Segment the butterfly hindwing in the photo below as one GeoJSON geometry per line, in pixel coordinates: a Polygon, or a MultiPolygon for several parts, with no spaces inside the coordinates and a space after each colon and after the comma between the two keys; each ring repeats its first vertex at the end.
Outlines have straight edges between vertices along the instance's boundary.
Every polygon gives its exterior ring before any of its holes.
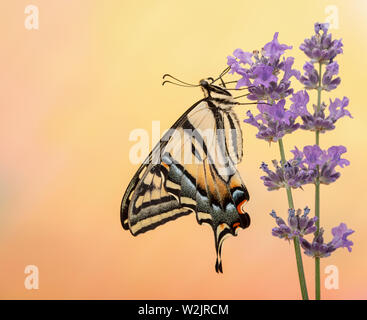
{"type": "Polygon", "coordinates": [[[164,168],[160,165],[148,166],[149,170],[145,176],[145,177],[138,185],[130,204],[129,213],[129,228],[132,234],[135,235],[151,230],[169,221],[173,220],[190,213],[191,211],[181,206],[174,195],[170,194],[163,186],[164,180],[164,168]]]}

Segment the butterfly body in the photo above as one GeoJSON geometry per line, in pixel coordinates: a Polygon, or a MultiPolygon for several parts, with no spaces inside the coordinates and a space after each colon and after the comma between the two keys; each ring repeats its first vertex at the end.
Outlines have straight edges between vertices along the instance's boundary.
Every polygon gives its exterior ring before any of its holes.
{"type": "Polygon", "coordinates": [[[230,235],[236,236],[239,228],[247,228],[250,223],[250,218],[243,208],[245,204],[249,199],[249,194],[235,166],[242,160],[242,134],[238,119],[233,109],[237,103],[226,89],[212,84],[206,80],[201,80],[200,85],[205,97],[187,110],[166,133],[152,151],[133,177],[124,194],[121,205],[121,222],[124,229],[129,230],[134,236],[155,228],[169,221],[194,212],[198,223],[206,223],[211,225],[214,233],[217,256],[216,267],[216,272],[222,272],[221,251],[224,239],[230,235]]]}

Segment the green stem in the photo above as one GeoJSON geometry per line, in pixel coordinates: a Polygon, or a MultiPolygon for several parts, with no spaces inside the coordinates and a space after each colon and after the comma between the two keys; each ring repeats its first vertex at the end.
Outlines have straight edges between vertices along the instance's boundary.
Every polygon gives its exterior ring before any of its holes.
{"type": "Polygon", "coordinates": [[[315,141],[316,139],[316,145],[320,146],[319,145],[319,132],[320,131],[316,130],[315,139],[316,137],[315,141]]]}
{"type": "MultiPolygon", "coordinates": [[[[318,176],[316,179],[315,188],[315,214],[317,218],[316,224],[317,230],[316,229],[316,234],[318,234],[320,229],[320,184],[318,176]]],[[[315,261],[315,297],[316,301],[321,299],[320,280],[320,258],[316,256],[315,261]]]]}
{"type": "MultiPolygon", "coordinates": [[[[315,183],[315,215],[317,218],[316,225],[317,229],[316,231],[316,235],[319,234],[320,226],[320,182],[318,176],[315,183]]],[[[316,257],[315,260],[315,300],[321,300],[320,279],[320,258],[316,257]]],[[[321,84],[322,78],[322,65],[323,64],[319,63],[319,81],[317,91],[317,111],[319,111],[321,107],[321,94],[322,88],[321,84]]],[[[316,130],[315,138],[316,142],[316,145],[320,145],[319,132],[320,131],[316,130]]],[[[317,170],[319,173],[319,169],[317,166],[317,170]]]]}
{"type": "Polygon", "coordinates": [[[315,300],[321,300],[320,282],[320,259],[321,258],[317,257],[315,259],[315,289],[316,287],[315,294],[315,300]]]}
{"type": "MultiPolygon", "coordinates": [[[[294,246],[297,265],[298,274],[302,297],[303,300],[308,300],[308,295],[307,288],[304,271],[300,247],[299,239],[296,237],[293,242],[294,242],[294,246]]],[[[282,162],[282,166],[284,166],[286,162],[284,148],[282,139],[279,139],[279,148],[282,162]]],[[[290,187],[286,187],[288,203],[289,208],[294,209],[294,204],[292,194],[290,187]]]]}
{"type": "Polygon", "coordinates": [[[320,184],[318,176],[316,179],[315,186],[315,215],[317,218],[316,224],[317,230],[317,234],[319,233],[320,225],[320,184]]]}

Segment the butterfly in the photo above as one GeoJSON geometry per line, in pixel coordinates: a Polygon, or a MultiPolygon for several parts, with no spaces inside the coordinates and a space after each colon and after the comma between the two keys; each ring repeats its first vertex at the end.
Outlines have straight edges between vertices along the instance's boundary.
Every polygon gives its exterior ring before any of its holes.
{"type": "Polygon", "coordinates": [[[236,167],[241,161],[243,156],[243,146],[242,133],[237,115],[232,108],[239,104],[232,95],[222,79],[228,68],[216,80],[209,78],[200,81],[198,85],[189,84],[169,75],[163,77],[170,77],[180,83],[167,80],[163,83],[173,83],[183,86],[200,87],[204,94],[204,98],[198,101],[185,112],[163,136],[133,177],[126,190],[121,203],[120,217],[123,228],[131,232],[135,236],[153,229],[167,222],[189,214],[194,213],[199,224],[205,223],[210,225],[214,232],[216,255],[215,271],[223,272],[221,253],[224,239],[231,235],[236,236],[240,228],[244,229],[250,226],[250,217],[244,208],[250,197],[247,189],[236,167]],[[218,79],[222,80],[222,85],[214,84],[218,79]]]}

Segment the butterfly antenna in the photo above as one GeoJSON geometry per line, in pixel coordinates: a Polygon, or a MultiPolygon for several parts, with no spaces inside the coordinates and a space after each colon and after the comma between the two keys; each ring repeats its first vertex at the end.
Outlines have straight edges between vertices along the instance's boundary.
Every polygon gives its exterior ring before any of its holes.
{"type": "MultiPolygon", "coordinates": [[[[256,86],[247,86],[249,87],[234,88],[225,88],[225,89],[230,91],[231,90],[236,91],[247,90],[256,86]]],[[[237,82],[238,81],[231,81],[229,82],[225,82],[225,84],[237,82]]]]}
{"type": "Polygon", "coordinates": [[[231,68],[229,66],[225,68],[219,76],[218,79],[223,77],[224,75],[228,73],[231,68]]]}
{"type": "Polygon", "coordinates": [[[271,106],[273,105],[265,102],[250,102],[248,103],[236,103],[236,105],[250,105],[261,104],[265,104],[271,106]]]}
{"type": "MultiPolygon", "coordinates": [[[[183,81],[176,78],[169,74],[164,74],[163,76],[163,80],[168,77],[182,84],[184,84],[180,86],[193,87],[197,87],[200,85],[194,85],[183,81]]],[[[167,80],[163,82],[162,85],[166,84],[164,83],[169,83],[178,85],[180,85],[169,80],[167,80]]]]}
{"type": "MultiPolygon", "coordinates": [[[[219,77],[214,80],[213,80],[212,84],[213,83],[219,80],[219,79],[223,79],[222,78],[225,74],[229,72],[230,68],[231,67],[227,67],[221,72],[222,73],[218,76],[219,77]]],[[[223,81],[222,82],[223,84],[223,81]]]]}
{"type": "Polygon", "coordinates": [[[228,81],[224,83],[226,84],[236,83],[239,81],[237,80],[232,80],[234,81],[228,81]]]}
{"type": "Polygon", "coordinates": [[[177,86],[186,87],[198,87],[198,85],[186,85],[178,83],[173,82],[171,81],[167,80],[163,82],[162,85],[163,86],[167,83],[169,83],[177,86]]]}

